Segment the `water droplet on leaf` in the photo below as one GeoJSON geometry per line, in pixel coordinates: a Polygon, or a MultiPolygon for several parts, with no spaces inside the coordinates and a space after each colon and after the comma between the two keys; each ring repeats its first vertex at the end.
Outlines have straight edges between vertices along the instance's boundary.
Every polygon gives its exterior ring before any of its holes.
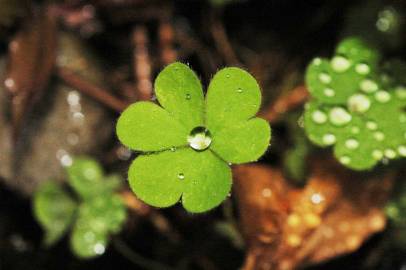
{"type": "Polygon", "coordinates": [[[355,66],[355,70],[358,74],[362,75],[366,75],[369,74],[370,70],[370,66],[368,64],[362,63],[360,63],[355,66]]]}
{"type": "Polygon", "coordinates": [[[389,159],[393,159],[395,158],[397,154],[396,151],[393,150],[393,149],[387,148],[389,149],[385,149],[384,152],[385,157],[387,157],[389,159]]]}
{"type": "Polygon", "coordinates": [[[400,86],[395,89],[395,93],[398,98],[404,100],[402,99],[406,99],[406,87],[404,86],[400,86]]]}
{"type": "Polygon", "coordinates": [[[378,90],[378,86],[376,82],[370,79],[364,79],[360,84],[360,89],[365,92],[367,93],[371,93],[376,91],[378,90]]]}
{"type": "Polygon", "coordinates": [[[349,139],[345,141],[345,146],[349,149],[353,150],[358,148],[359,147],[359,143],[358,140],[354,139],[349,139]]]}
{"type": "Polygon", "coordinates": [[[185,98],[187,99],[185,100],[190,100],[191,99],[191,95],[190,94],[186,94],[185,98]]]}
{"type": "Polygon", "coordinates": [[[312,119],[315,123],[320,124],[322,124],[326,122],[327,120],[327,115],[323,112],[319,110],[317,110],[312,113],[312,119]]]}
{"type": "Polygon", "coordinates": [[[343,156],[339,158],[339,160],[342,164],[347,165],[351,162],[351,158],[347,156],[343,156]]]}
{"type": "Polygon", "coordinates": [[[331,82],[331,80],[332,80],[330,75],[325,72],[323,72],[319,74],[319,79],[322,83],[327,84],[331,82]]]}
{"type": "Polygon", "coordinates": [[[406,157],[406,145],[400,145],[398,148],[398,152],[400,156],[405,157],[406,157]]]}
{"type": "Polygon", "coordinates": [[[383,133],[379,131],[378,131],[373,134],[374,138],[378,141],[382,141],[386,138],[385,137],[384,133],[383,133]]]}
{"type": "Polygon", "coordinates": [[[329,88],[325,88],[323,92],[324,92],[324,95],[328,97],[332,97],[335,96],[335,91],[333,89],[329,88]]]}
{"type": "Polygon", "coordinates": [[[376,150],[378,149],[374,150],[373,149],[372,156],[375,160],[379,160],[382,159],[383,155],[383,152],[380,150],[376,150]]]}
{"type": "Polygon", "coordinates": [[[183,173],[179,173],[177,177],[179,178],[177,179],[183,180],[185,177],[183,173]]]}
{"type": "Polygon", "coordinates": [[[378,127],[377,123],[373,121],[367,121],[366,124],[367,129],[372,130],[376,130],[378,127]]]}
{"type": "Polygon", "coordinates": [[[94,247],[94,252],[98,255],[100,255],[104,253],[105,251],[105,246],[101,243],[96,243],[94,247]]]}
{"type": "Polygon", "coordinates": [[[343,108],[339,107],[335,107],[331,109],[329,113],[329,119],[332,124],[338,126],[342,126],[350,122],[352,118],[351,114],[350,114],[343,108]]]}
{"type": "Polygon", "coordinates": [[[336,138],[335,135],[331,134],[325,134],[322,139],[323,143],[326,145],[331,145],[335,143],[336,142],[336,138]]]}
{"type": "Polygon", "coordinates": [[[351,65],[350,61],[346,58],[342,56],[335,56],[331,61],[331,65],[334,71],[339,72],[345,72],[351,65]]]}
{"type": "Polygon", "coordinates": [[[366,112],[370,107],[371,103],[368,97],[362,94],[354,94],[356,95],[352,95],[348,100],[348,107],[350,111],[362,113],[366,112]]]}
{"type": "Polygon", "coordinates": [[[191,147],[196,150],[201,151],[207,149],[210,145],[212,141],[211,133],[204,127],[195,127],[190,133],[187,139],[190,146],[191,147]]]}
{"type": "Polygon", "coordinates": [[[375,99],[379,102],[384,103],[388,102],[391,98],[390,94],[386,91],[380,90],[382,91],[378,91],[375,95],[375,99]]]}

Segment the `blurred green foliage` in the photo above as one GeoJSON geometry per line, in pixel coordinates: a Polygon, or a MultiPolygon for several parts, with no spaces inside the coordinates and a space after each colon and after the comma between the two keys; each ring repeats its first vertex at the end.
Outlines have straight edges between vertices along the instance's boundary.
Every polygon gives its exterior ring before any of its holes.
{"type": "Polygon", "coordinates": [[[334,55],[331,60],[327,59],[316,58],[309,64],[306,74],[306,82],[312,98],[306,105],[304,117],[305,131],[312,142],[323,147],[334,145],[334,154],[343,165],[355,170],[364,170],[372,168],[379,162],[406,156],[406,114],[404,110],[406,103],[405,65],[398,61],[387,62],[381,65],[382,59],[378,51],[360,39],[354,38],[347,38],[339,44],[334,55]]]}
{"type": "Polygon", "coordinates": [[[120,231],[127,215],[125,206],[120,196],[114,192],[120,187],[121,179],[115,175],[105,176],[100,165],[95,160],[84,158],[79,158],[74,160],[73,164],[67,168],[68,183],[77,196],[77,200],[75,200],[59,185],[53,182],[47,182],[39,187],[34,196],[34,214],[36,218],[45,232],[44,244],[48,246],[53,244],[61,238],[62,238],[69,228],[72,230],[70,240],[72,250],[77,257],[84,258],[89,258],[103,254],[109,241],[110,235],[120,231]]]}

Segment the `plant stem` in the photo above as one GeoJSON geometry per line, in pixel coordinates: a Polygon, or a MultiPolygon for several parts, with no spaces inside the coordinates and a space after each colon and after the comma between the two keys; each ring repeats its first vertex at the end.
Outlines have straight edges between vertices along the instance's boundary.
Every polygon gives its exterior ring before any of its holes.
{"type": "Polygon", "coordinates": [[[148,270],[160,270],[164,269],[169,270],[173,270],[173,268],[150,259],[146,258],[139,254],[125,243],[124,241],[118,238],[112,240],[113,245],[117,251],[118,252],[135,265],[148,270]]]}
{"type": "Polygon", "coordinates": [[[118,112],[120,112],[127,108],[129,104],[112,95],[106,90],[87,81],[67,68],[60,67],[56,69],[56,73],[60,79],[61,79],[68,85],[89,96],[95,99],[110,108],[118,112]]]}
{"type": "Polygon", "coordinates": [[[308,91],[305,86],[298,86],[291,91],[286,95],[280,97],[272,104],[263,110],[259,115],[267,120],[271,123],[275,123],[279,120],[281,115],[292,110],[293,110],[302,105],[308,100],[309,96],[308,91]]]}

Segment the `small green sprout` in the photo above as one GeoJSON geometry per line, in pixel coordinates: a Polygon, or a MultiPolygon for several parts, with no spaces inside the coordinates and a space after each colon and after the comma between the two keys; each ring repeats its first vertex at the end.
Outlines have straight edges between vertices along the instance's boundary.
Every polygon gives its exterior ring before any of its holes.
{"type": "Polygon", "coordinates": [[[306,82],[313,99],[306,104],[304,118],[305,130],[310,140],[317,145],[325,147],[334,145],[334,154],[341,163],[354,170],[363,170],[371,168],[381,161],[398,158],[406,156],[406,114],[404,110],[406,103],[406,89],[404,79],[404,65],[398,62],[380,66],[381,57],[378,52],[359,39],[349,38],[340,43],[332,60],[316,58],[309,65],[306,74],[306,82]]]}
{"type": "Polygon", "coordinates": [[[94,160],[81,158],[82,159],[75,159],[72,165],[67,168],[68,182],[80,199],[79,203],[75,200],[58,184],[54,182],[47,182],[40,186],[34,196],[34,214],[36,218],[45,232],[44,244],[48,246],[52,245],[63,237],[68,230],[72,228],[70,240],[72,250],[79,258],[91,258],[103,254],[108,243],[109,235],[117,233],[121,230],[123,223],[126,218],[126,209],[121,197],[113,192],[120,186],[121,179],[116,175],[104,176],[102,169],[98,163],[94,160]]]}
{"type": "Polygon", "coordinates": [[[238,68],[224,68],[215,75],[210,84],[205,99],[200,81],[196,75],[186,64],[174,63],[165,68],[157,77],[155,83],[155,93],[161,106],[150,102],[137,102],[125,110],[120,117],[117,124],[117,134],[120,141],[129,148],[141,152],[130,167],[128,175],[131,188],[140,199],[155,207],[170,207],[180,200],[187,211],[196,213],[210,210],[220,204],[230,192],[232,175],[229,165],[255,161],[265,153],[270,141],[270,127],[266,121],[255,117],[261,102],[261,92],[255,79],[247,72],[238,68]]]}

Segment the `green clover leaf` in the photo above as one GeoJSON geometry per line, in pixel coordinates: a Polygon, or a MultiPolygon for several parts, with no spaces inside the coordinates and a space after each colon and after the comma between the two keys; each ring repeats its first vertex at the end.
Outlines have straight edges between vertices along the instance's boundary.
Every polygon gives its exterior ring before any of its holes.
{"type": "Polygon", "coordinates": [[[34,195],[33,202],[33,210],[36,217],[41,226],[45,231],[44,244],[48,246],[52,245],[60,239],[67,231],[74,220],[74,216],[77,206],[76,202],[57,184],[53,182],[47,182],[42,184],[38,190],[34,195]]]}
{"type": "Polygon", "coordinates": [[[112,194],[105,196],[101,195],[93,198],[81,204],[79,208],[77,221],[74,226],[70,240],[70,242],[72,249],[77,256],[83,258],[91,258],[103,254],[107,246],[110,234],[114,234],[119,232],[126,218],[126,210],[123,201],[118,195],[112,194]]]}
{"type": "Polygon", "coordinates": [[[157,207],[169,207],[180,200],[187,211],[196,213],[208,211],[221,203],[230,192],[232,175],[228,164],[234,163],[239,164],[258,160],[268,148],[271,133],[269,125],[265,120],[255,117],[261,103],[261,92],[255,79],[247,72],[238,68],[223,68],[212,79],[205,99],[200,81],[196,75],[186,64],[174,63],[165,68],[157,77],[155,83],[155,90],[160,106],[150,102],[137,102],[125,110],[117,121],[117,136],[122,143],[131,149],[142,152],[131,165],[128,176],[132,190],[144,202],[157,207]]]}
{"type": "Polygon", "coordinates": [[[71,166],[67,167],[68,182],[78,196],[80,201],[77,202],[56,183],[49,182],[41,186],[36,192],[34,198],[34,214],[45,232],[45,244],[51,245],[58,241],[72,226],[72,231],[70,237],[71,248],[75,255],[81,258],[91,258],[103,254],[109,241],[109,235],[120,232],[127,215],[125,205],[120,196],[114,193],[120,186],[121,180],[119,176],[115,175],[104,176],[103,171],[99,163],[91,159],[85,158],[75,158],[71,166]]]}
{"type": "Polygon", "coordinates": [[[359,39],[350,38],[341,42],[336,51],[336,55],[330,60],[316,58],[309,65],[306,74],[306,82],[313,99],[306,104],[304,117],[305,131],[312,142],[323,147],[334,146],[334,154],[341,163],[354,170],[363,170],[372,168],[380,161],[387,159],[393,159],[406,156],[406,114],[404,110],[406,103],[406,92],[404,75],[405,65],[395,61],[380,67],[380,56],[378,52],[359,39]]]}

